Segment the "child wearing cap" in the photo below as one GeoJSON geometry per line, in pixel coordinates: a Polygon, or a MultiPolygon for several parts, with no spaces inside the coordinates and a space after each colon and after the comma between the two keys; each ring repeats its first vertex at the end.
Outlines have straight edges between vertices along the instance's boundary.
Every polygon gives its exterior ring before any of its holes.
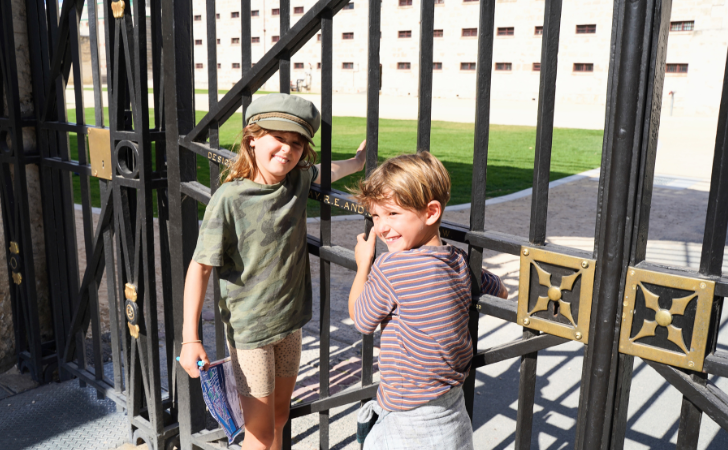
{"type": "MultiPolygon", "coordinates": [[[[427,151],[419,154],[398,156],[385,162],[358,186],[356,197],[372,215],[374,225],[367,238],[361,233],[355,249],[357,272],[349,297],[349,314],[359,332],[370,335],[381,324],[381,350],[379,356],[380,384],[376,399],[366,404],[359,412],[358,439],[364,439],[364,449],[460,450],[473,448],[471,423],[466,410],[461,386],[469,373],[473,351],[468,325],[471,302],[471,282],[466,251],[442,243],[438,229],[444,208],[450,197],[450,177],[443,165],[427,151]],[[389,251],[373,261],[377,236],[386,243],[389,251]]],[[[482,292],[506,298],[508,292],[499,277],[483,269],[482,292]]]]}
{"type": "MultiPolygon", "coordinates": [[[[283,94],[271,94],[254,100],[246,110],[245,126],[237,160],[230,166],[224,181],[209,202],[200,228],[197,246],[188,270],[185,282],[183,336],[180,364],[191,377],[199,377],[197,362],[201,360],[207,366],[209,361],[198,335],[198,323],[210,274],[214,267],[219,280],[221,317],[226,326],[226,333],[245,422],[243,449],[281,449],[282,429],[288,420],[291,397],[296,381],[301,355],[301,327],[311,319],[312,291],[306,235],[306,206],[310,185],[320,181],[320,165],[314,165],[316,155],[311,147],[312,139],[320,124],[320,113],[312,103],[300,97],[283,94]]],[[[364,141],[353,159],[332,162],[331,181],[361,170],[365,161],[364,141]]]]}

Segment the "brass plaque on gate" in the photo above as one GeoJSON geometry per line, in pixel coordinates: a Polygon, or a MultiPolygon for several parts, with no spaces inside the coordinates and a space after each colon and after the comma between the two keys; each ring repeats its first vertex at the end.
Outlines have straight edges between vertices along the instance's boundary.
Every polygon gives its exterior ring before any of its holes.
{"type": "Polygon", "coordinates": [[[715,283],[711,281],[668,274],[630,267],[627,277],[625,289],[619,347],[620,352],[678,367],[702,371],[710,323],[715,283]]]}
{"type": "Polygon", "coordinates": [[[520,254],[520,272],[517,320],[519,325],[568,339],[588,343],[588,336],[596,260],[575,257],[535,248],[522,247],[520,254]]]}
{"type": "Polygon", "coordinates": [[[91,166],[92,176],[108,180],[112,180],[112,170],[110,140],[110,129],[88,128],[89,155],[91,166]]]}

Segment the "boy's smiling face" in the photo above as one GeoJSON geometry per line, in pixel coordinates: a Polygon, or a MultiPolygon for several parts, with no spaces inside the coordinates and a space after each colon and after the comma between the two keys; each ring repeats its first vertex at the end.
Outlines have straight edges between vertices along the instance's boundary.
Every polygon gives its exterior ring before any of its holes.
{"type": "Polygon", "coordinates": [[[426,245],[442,245],[438,233],[438,222],[441,212],[440,202],[434,201],[430,202],[427,209],[420,211],[416,211],[399,206],[392,198],[380,203],[372,203],[370,212],[373,218],[374,230],[377,236],[384,241],[390,252],[408,250],[426,245]]]}

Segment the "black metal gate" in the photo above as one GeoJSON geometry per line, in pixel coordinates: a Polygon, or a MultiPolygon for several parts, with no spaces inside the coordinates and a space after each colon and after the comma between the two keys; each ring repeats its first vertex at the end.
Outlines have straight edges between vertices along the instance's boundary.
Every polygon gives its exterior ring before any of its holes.
{"type": "MultiPolygon", "coordinates": [[[[290,0],[280,0],[280,40],[254,66],[251,59],[250,0],[240,0],[242,79],[218,102],[215,0],[206,0],[208,48],[209,113],[197,122],[195,115],[192,21],[192,0],[103,1],[109,123],[105,126],[96,1],[88,5],[95,116],[93,125],[86,125],[78,26],[84,1],[64,0],[60,12],[54,1],[26,0],[35,114],[20,116],[11,0],[0,0],[0,90],[7,99],[7,111],[0,103],[0,186],[6,253],[10,266],[17,351],[21,365],[42,381],[58,366],[62,379],[74,375],[128,411],[131,435],[158,450],[179,442],[182,448],[216,448],[223,431],[207,429],[200,385],[171,363],[181,347],[183,277],[194,250],[198,226],[198,202],[206,204],[218,185],[205,186],[197,180],[197,154],[208,159],[212,181],[235,155],[219,146],[219,127],[278,71],[283,93],[290,87],[290,57],[315,35],[321,32],[322,184],[312,188],[313,197],[321,200],[321,236],[308,236],[309,252],[320,257],[320,398],[291,408],[291,418],[319,413],[320,448],[329,448],[329,409],[373,398],[378,385],[373,382],[373,340],[363,336],[361,383],[329,396],[330,264],[356,269],[352,251],[331,244],[331,207],[352,206],[345,193],[333,190],[328,175],[331,161],[333,19],[350,0],[320,0],[290,28],[290,0]],[[38,324],[25,173],[28,163],[40,167],[46,249],[54,322],[54,340],[43,343],[38,324]],[[98,288],[106,272],[112,372],[105,374],[98,288]],[[80,274],[71,178],[79,177],[86,269],[80,274]],[[76,121],[69,120],[64,89],[73,70],[76,121]],[[37,144],[36,153],[23,152],[23,130],[33,128],[37,144]],[[91,182],[99,183],[100,213],[94,226],[91,182]],[[158,228],[161,276],[155,275],[155,220],[158,228]],[[164,352],[158,345],[163,320],[164,352]]],[[[480,271],[484,248],[519,256],[521,262],[519,303],[477,294],[471,313],[471,334],[477,338],[479,314],[488,314],[523,326],[523,338],[495,348],[474,350],[474,363],[464,389],[468,411],[473,412],[475,369],[514,357],[521,357],[515,448],[531,448],[538,351],[572,340],[586,345],[576,437],[577,449],[623,447],[634,355],[642,358],[684,395],[677,447],[696,448],[703,413],[728,430],[728,396],[707,381],[708,374],[728,376],[728,353],[716,349],[718,326],[728,282],[721,273],[728,218],[728,78],[724,80],[700,270],[692,272],[645,262],[670,13],[672,0],[615,0],[605,126],[594,249],[591,253],[546,243],[548,193],[562,1],[545,1],[531,219],[529,239],[485,230],[485,213],[495,0],[481,0],[478,33],[477,96],[470,228],[444,222],[440,231],[447,240],[469,244],[471,270],[480,271]],[[681,329],[672,322],[681,315],[681,329]]],[[[421,0],[417,151],[429,151],[432,101],[432,65],[435,0],[421,0]]],[[[378,145],[381,1],[368,0],[367,173],[376,166],[378,145]]],[[[225,355],[224,337],[219,313],[215,319],[215,358],[225,355]]],[[[290,448],[290,425],[284,435],[290,448]]]]}

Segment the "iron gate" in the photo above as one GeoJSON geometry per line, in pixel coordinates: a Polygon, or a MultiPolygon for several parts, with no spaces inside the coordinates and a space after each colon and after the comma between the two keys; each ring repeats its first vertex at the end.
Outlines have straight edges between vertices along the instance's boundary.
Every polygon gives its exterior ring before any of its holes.
{"type": "MultiPolygon", "coordinates": [[[[27,28],[40,37],[30,41],[34,116],[20,116],[11,1],[1,0],[0,71],[8,108],[0,111],[0,182],[6,254],[11,265],[16,343],[21,367],[28,368],[36,379],[47,379],[56,365],[63,379],[74,375],[128,410],[132,437],[160,449],[180,441],[182,448],[216,448],[214,442],[224,437],[221,430],[207,430],[199,382],[190,379],[171,362],[180,349],[182,317],[181,302],[185,271],[194,250],[198,228],[197,202],[206,204],[218,185],[205,186],[197,180],[197,154],[208,159],[212,181],[233,154],[219,146],[219,127],[240,107],[249,105],[253,93],[278,71],[283,93],[290,88],[290,56],[321,31],[322,115],[321,142],[322,184],[311,191],[322,202],[320,236],[308,236],[309,251],[321,260],[320,399],[291,407],[291,418],[319,413],[321,448],[328,448],[328,410],[374,397],[372,337],[363,337],[361,383],[334,395],[329,395],[330,264],[356,269],[352,252],[331,243],[331,207],[350,206],[347,194],[333,190],[328,175],[331,160],[333,19],[349,0],[321,0],[290,28],[290,0],[280,0],[281,40],[253,66],[250,43],[250,0],[241,0],[241,80],[218,102],[215,1],[206,0],[208,47],[209,113],[198,122],[195,117],[192,21],[192,0],[103,1],[109,120],[104,127],[102,77],[99,61],[96,3],[88,4],[95,115],[94,126],[85,123],[78,24],[84,1],[65,0],[60,11],[54,1],[26,0],[27,28]],[[25,173],[26,164],[36,164],[41,172],[45,238],[54,317],[54,341],[42,342],[36,308],[25,173]],[[113,374],[104,374],[98,288],[107,267],[108,298],[113,374]],[[80,180],[86,270],[80,275],[71,177],[76,173],[80,180]],[[161,268],[161,299],[156,290],[154,221],[155,201],[158,220],[161,268]],[[65,87],[73,69],[76,121],[67,118],[65,87]],[[98,178],[101,208],[95,228],[91,203],[91,181],[98,178]],[[23,130],[34,127],[38,153],[23,153],[23,130]],[[164,352],[158,347],[159,321],[164,320],[164,352]],[[91,361],[87,361],[86,338],[91,327],[91,361]],[[73,160],[70,136],[75,135],[78,158],[73,160]],[[152,106],[146,96],[151,72],[152,106]]],[[[478,32],[477,95],[470,227],[444,222],[440,231],[447,240],[468,244],[472,271],[481,270],[484,248],[521,257],[519,303],[476,294],[470,322],[471,334],[477,337],[479,313],[524,325],[522,339],[495,348],[474,350],[474,364],[465,386],[466,405],[473,414],[475,368],[516,357],[521,357],[515,448],[531,448],[538,351],[572,340],[586,344],[576,435],[577,449],[623,447],[634,355],[641,357],[684,395],[677,447],[695,449],[703,412],[728,430],[728,396],[707,381],[707,375],[728,376],[728,353],[716,349],[718,326],[728,282],[721,273],[728,220],[728,184],[728,77],[724,80],[700,270],[692,272],[645,262],[671,0],[615,0],[605,126],[594,250],[590,253],[546,243],[548,192],[562,1],[545,2],[530,231],[528,239],[484,230],[495,0],[481,0],[478,32]],[[681,329],[672,324],[675,316],[687,317],[681,329]]],[[[430,151],[434,0],[421,0],[417,151],[430,151]]],[[[380,86],[379,53],[381,1],[369,0],[367,86],[380,86]]],[[[367,173],[377,165],[379,89],[367,89],[367,173]]],[[[220,314],[216,314],[215,357],[225,355],[220,314]]],[[[290,448],[290,425],[284,434],[290,448]]]]}

